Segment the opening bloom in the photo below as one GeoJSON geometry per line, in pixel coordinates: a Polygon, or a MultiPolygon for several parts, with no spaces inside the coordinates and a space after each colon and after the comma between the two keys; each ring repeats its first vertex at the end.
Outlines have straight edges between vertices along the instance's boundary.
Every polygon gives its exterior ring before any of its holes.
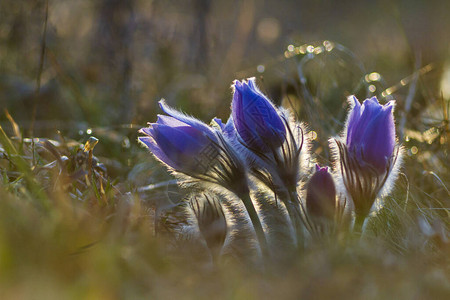
{"type": "Polygon", "coordinates": [[[221,132],[223,125],[220,119],[213,120],[220,130],[213,130],[201,121],[185,115],[169,107],[161,99],[160,106],[169,116],[158,116],[157,123],[150,123],[148,128],[144,128],[139,131],[147,136],[139,137],[139,141],[146,145],[158,159],[174,170],[189,176],[200,182],[205,182],[217,184],[236,194],[242,201],[248,213],[255,230],[264,257],[268,257],[267,243],[261,223],[251,199],[244,165],[236,153],[224,139],[221,132]]]}
{"type": "Polygon", "coordinates": [[[334,217],[336,209],[336,188],[332,176],[328,171],[328,167],[321,167],[316,163],[316,171],[309,180],[307,184],[306,207],[309,217],[318,218],[331,221],[334,220],[334,217]]]}
{"type": "Polygon", "coordinates": [[[366,163],[373,167],[379,174],[383,174],[386,170],[388,160],[392,156],[395,144],[395,127],[392,110],[395,102],[391,101],[384,105],[380,105],[376,97],[373,97],[364,101],[362,106],[354,96],[350,98],[353,102],[353,107],[349,117],[346,136],[346,142],[348,150],[357,157],[360,162],[366,163]]]}
{"type": "Polygon", "coordinates": [[[272,190],[286,206],[292,224],[298,236],[301,230],[299,217],[300,205],[297,189],[300,177],[302,163],[305,158],[305,154],[302,150],[304,143],[304,130],[302,125],[296,122],[291,111],[281,108],[277,109],[274,105],[257,87],[255,83],[255,78],[251,78],[241,81],[236,80],[233,84],[234,90],[231,118],[223,128],[224,134],[243,155],[250,171],[258,180],[272,190]]]}
{"type": "Polygon", "coordinates": [[[350,99],[352,107],[347,122],[344,138],[345,142],[338,139],[334,140],[337,147],[336,169],[347,192],[353,201],[356,218],[355,224],[360,227],[369,213],[377,197],[390,191],[392,184],[396,179],[401,162],[401,148],[396,145],[395,128],[393,113],[394,100],[382,106],[375,97],[368,99],[361,105],[353,95],[350,99]]]}
{"type": "Polygon", "coordinates": [[[234,94],[232,104],[232,116],[236,130],[243,141],[250,149],[262,152],[269,152],[271,148],[276,148],[282,145],[285,139],[286,131],[285,126],[272,103],[258,88],[255,83],[255,78],[250,78],[246,81],[234,81],[234,94]]]}
{"type": "Polygon", "coordinates": [[[190,175],[197,173],[205,173],[216,158],[219,153],[215,145],[219,143],[218,139],[214,133],[208,126],[197,120],[183,115],[167,106],[164,101],[160,101],[160,105],[163,110],[172,116],[158,115],[157,123],[149,123],[149,127],[141,129],[139,132],[147,135],[138,138],[140,142],[147,146],[158,159],[173,169],[190,175]]]}

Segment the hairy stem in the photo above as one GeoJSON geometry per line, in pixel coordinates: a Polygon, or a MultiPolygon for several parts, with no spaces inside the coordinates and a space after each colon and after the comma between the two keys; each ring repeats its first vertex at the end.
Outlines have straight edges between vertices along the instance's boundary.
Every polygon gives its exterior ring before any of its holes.
{"type": "Polygon", "coordinates": [[[261,222],[249,194],[248,190],[247,192],[243,192],[238,194],[244,205],[247,211],[255,231],[262,253],[263,259],[270,259],[266,237],[263,230],[261,222]]]}
{"type": "Polygon", "coordinates": [[[300,241],[301,236],[300,235],[301,231],[299,219],[299,216],[295,207],[296,203],[295,203],[292,198],[290,201],[285,201],[287,211],[293,227],[294,231],[295,241],[295,243],[297,246],[300,241]]]}

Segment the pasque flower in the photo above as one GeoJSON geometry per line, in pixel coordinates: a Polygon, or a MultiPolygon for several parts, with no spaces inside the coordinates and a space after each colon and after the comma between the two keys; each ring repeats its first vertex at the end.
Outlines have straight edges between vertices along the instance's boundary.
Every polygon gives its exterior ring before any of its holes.
{"type": "Polygon", "coordinates": [[[218,139],[214,132],[206,125],[196,119],[185,116],[167,106],[164,101],[160,101],[160,105],[163,110],[172,116],[158,115],[157,123],[149,123],[149,127],[141,129],[139,132],[147,135],[138,138],[140,142],[147,146],[156,157],[171,168],[175,170],[189,175],[206,172],[209,167],[218,154],[215,144],[219,143],[218,139]]]}
{"type": "Polygon", "coordinates": [[[269,152],[271,148],[279,147],[284,142],[284,138],[286,134],[285,124],[280,117],[271,101],[259,90],[255,83],[255,78],[250,78],[246,81],[234,81],[234,94],[232,104],[232,116],[236,130],[243,142],[252,150],[263,152],[269,152]]]}
{"type": "Polygon", "coordinates": [[[348,117],[344,138],[345,142],[339,139],[334,140],[337,147],[337,169],[341,176],[341,180],[353,202],[357,221],[362,223],[370,211],[377,197],[389,192],[398,174],[398,170],[401,163],[401,148],[396,145],[395,128],[393,113],[394,100],[382,106],[375,97],[368,99],[361,105],[355,96],[349,98],[352,108],[348,117]]]}
{"type": "MultiPolygon", "coordinates": [[[[195,179],[200,183],[213,183],[221,186],[236,194],[244,203],[257,235],[264,257],[268,256],[266,240],[261,223],[251,200],[249,192],[245,168],[241,160],[222,135],[220,130],[213,129],[197,119],[187,116],[169,107],[161,99],[160,104],[163,111],[171,116],[159,115],[156,123],[150,123],[148,128],[142,128],[139,132],[146,135],[139,137],[139,141],[149,148],[155,157],[177,173],[181,173],[195,179]]],[[[223,124],[219,119],[214,119],[217,126],[221,129],[223,124]]]]}
{"type": "Polygon", "coordinates": [[[356,156],[361,163],[367,163],[376,170],[378,174],[382,174],[386,171],[387,163],[393,153],[395,145],[395,126],[392,111],[394,106],[393,101],[388,102],[385,106],[380,105],[375,97],[365,100],[362,106],[356,98],[352,96],[353,108],[349,117],[347,128],[346,144],[349,151],[356,156]]]}
{"type": "Polygon", "coordinates": [[[332,176],[328,171],[328,167],[323,167],[323,168],[316,164],[316,171],[309,180],[306,187],[306,209],[309,216],[313,218],[317,218],[332,221],[336,211],[336,188],[332,176]]]}
{"type": "Polygon", "coordinates": [[[303,126],[296,122],[291,111],[281,108],[276,108],[272,102],[259,90],[255,83],[255,77],[240,81],[236,80],[233,85],[234,89],[231,117],[223,129],[224,135],[234,141],[234,145],[243,155],[252,174],[268,187],[284,202],[293,226],[300,232],[300,204],[297,192],[297,185],[300,179],[301,167],[304,157],[302,150],[304,143],[303,126]]]}
{"type": "Polygon", "coordinates": [[[294,191],[299,179],[301,152],[304,142],[302,125],[294,121],[291,111],[281,108],[277,109],[274,105],[257,87],[255,83],[255,78],[250,78],[246,80],[234,82],[234,91],[231,116],[228,122],[223,128],[224,135],[233,139],[235,147],[241,149],[245,156],[249,167],[258,178],[272,186],[283,186],[290,192],[294,191]]]}

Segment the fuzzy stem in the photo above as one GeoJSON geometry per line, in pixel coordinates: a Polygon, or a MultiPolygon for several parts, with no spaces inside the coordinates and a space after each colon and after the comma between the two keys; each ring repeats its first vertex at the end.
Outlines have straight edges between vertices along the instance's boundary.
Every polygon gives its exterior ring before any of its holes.
{"type": "Polygon", "coordinates": [[[239,196],[243,203],[247,211],[255,231],[261,250],[263,257],[263,259],[267,259],[270,258],[267,242],[262,226],[262,225],[258,216],[256,210],[250,197],[250,195],[248,191],[246,192],[240,193],[239,196]]]}
{"type": "Polygon", "coordinates": [[[291,220],[294,231],[296,243],[297,245],[300,243],[301,235],[300,236],[301,231],[299,219],[300,216],[299,216],[295,207],[298,201],[297,198],[297,193],[295,192],[290,192],[289,194],[290,196],[290,200],[289,198],[286,204],[285,202],[288,213],[288,214],[291,220]]]}

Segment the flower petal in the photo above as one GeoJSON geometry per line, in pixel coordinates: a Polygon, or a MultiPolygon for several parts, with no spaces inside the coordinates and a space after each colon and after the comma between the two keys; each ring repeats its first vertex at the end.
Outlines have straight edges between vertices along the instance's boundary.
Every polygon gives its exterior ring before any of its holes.
{"type": "Polygon", "coordinates": [[[377,169],[380,174],[385,171],[387,159],[392,155],[395,145],[395,130],[392,110],[393,106],[384,106],[381,113],[378,114],[367,126],[365,133],[365,141],[363,154],[364,156],[364,160],[372,164],[377,169]]]}
{"type": "Polygon", "coordinates": [[[220,128],[222,130],[224,129],[225,125],[220,118],[215,118],[217,117],[213,118],[213,120],[220,128]]]}
{"type": "Polygon", "coordinates": [[[155,135],[154,139],[158,146],[170,160],[174,162],[177,166],[181,166],[184,168],[189,169],[195,166],[197,156],[200,154],[203,149],[210,145],[211,141],[201,132],[194,128],[188,126],[184,127],[176,127],[176,128],[164,125],[153,124],[155,135]]]}
{"type": "Polygon", "coordinates": [[[144,145],[149,148],[149,149],[153,154],[156,157],[161,161],[171,167],[175,169],[179,169],[179,167],[176,163],[169,159],[156,143],[154,139],[151,137],[138,137],[138,141],[142,143],[144,145]]]}
{"type": "Polygon", "coordinates": [[[392,111],[394,103],[392,101],[383,106],[379,104],[378,100],[374,97],[365,100],[361,107],[354,96],[351,100],[354,104],[347,123],[347,146],[349,150],[357,159],[370,164],[381,174],[386,170],[387,159],[392,155],[395,144],[395,126],[392,111]]]}
{"type": "Polygon", "coordinates": [[[279,147],[284,140],[286,132],[284,124],[270,100],[265,97],[256,86],[254,78],[249,78],[248,82],[242,81],[242,82],[235,80],[234,85],[235,90],[234,92],[232,106],[232,115],[235,127],[239,135],[246,144],[250,147],[265,152],[269,151],[271,147],[279,147]]]}
{"type": "Polygon", "coordinates": [[[170,116],[162,115],[157,115],[157,121],[156,123],[173,127],[187,126],[188,124],[185,123],[174,118],[170,116]]]}
{"type": "Polygon", "coordinates": [[[217,141],[217,139],[212,129],[202,122],[192,117],[186,115],[170,107],[166,104],[164,99],[163,99],[159,101],[159,102],[161,109],[166,113],[177,120],[186,124],[203,132],[209,136],[209,137],[215,141],[217,141]]]}
{"type": "Polygon", "coordinates": [[[361,114],[361,105],[358,100],[355,96],[348,97],[350,98],[348,99],[352,106],[352,109],[349,116],[347,126],[347,145],[351,143],[350,142],[353,138],[353,134],[360,118],[361,114]]]}
{"type": "Polygon", "coordinates": [[[307,184],[306,207],[309,215],[315,217],[324,218],[333,221],[336,208],[336,190],[335,185],[333,179],[331,175],[328,171],[327,167],[322,168],[316,164],[316,171],[310,179],[307,184]]]}

